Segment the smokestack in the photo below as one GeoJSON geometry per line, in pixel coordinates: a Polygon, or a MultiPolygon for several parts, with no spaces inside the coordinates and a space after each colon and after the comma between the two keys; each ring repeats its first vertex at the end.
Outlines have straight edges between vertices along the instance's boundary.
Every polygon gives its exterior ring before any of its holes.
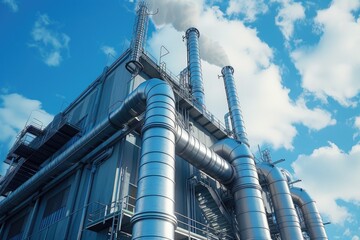
{"type": "Polygon", "coordinates": [[[204,95],[204,91],[202,75],[200,58],[199,49],[199,40],[200,34],[197,28],[190,28],[186,31],[187,47],[187,55],[189,74],[192,95],[201,106],[205,105],[204,95]]]}
{"type": "Polygon", "coordinates": [[[143,67],[139,60],[143,50],[145,41],[146,39],[148,23],[148,9],[147,4],[143,1],[139,1],[138,5],[137,16],[134,27],[133,32],[133,34],[131,44],[131,54],[129,62],[126,63],[126,68],[131,74],[136,75],[143,70],[143,67]]]}
{"type": "Polygon", "coordinates": [[[235,138],[241,142],[249,146],[249,145],[243,119],[239,101],[237,93],[234,79],[233,75],[234,71],[233,67],[229,66],[224,66],[226,67],[223,67],[221,72],[224,80],[225,89],[226,91],[227,99],[232,126],[235,138]]]}

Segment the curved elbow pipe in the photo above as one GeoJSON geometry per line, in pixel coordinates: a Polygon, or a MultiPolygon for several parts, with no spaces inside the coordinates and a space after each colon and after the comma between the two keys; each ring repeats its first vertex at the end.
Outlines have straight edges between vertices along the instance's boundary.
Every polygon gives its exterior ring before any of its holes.
{"type": "Polygon", "coordinates": [[[232,165],[218,155],[211,149],[210,149],[193,136],[179,126],[177,126],[176,137],[176,151],[177,155],[181,157],[200,170],[204,171],[207,174],[217,180],[221,183],[226,185],[230,183],[233,179],[234,175],[234,170],[232,165]]]}
{"type": "Polygon", "coordinates": [[[234,195],[237,222],[239,223],[240,235],[240,239],[271,239],[264,204],[262,197],[262,190],[260,185],[256,168],[253,156],[248,146],[230,138],[219,141],[211,148],[219,155],[230,162],[233,166],[235,170],[235,176],[232,185],[232,191],[234,195]]]}
{"type": "Polygon", "coordinates": [[[273,165],[266,163],[262,163],[257,165],[258,173],[264,176],[269,187],[269,188],[277,222],[280,231],[281,239],[287,240],[288,239],[303,239],[302,230],[301,232],[300,222],[293,203],[289,187],[288,186],[286,178],[282,173],[281,170],[273,165]]]}
{"type": "Polygon", "coordinates": [[[318,240],[323,239],[321,240],[328,239],[326,234],[323,222],[315,202],[304,189],[300,188],[293,187],[290,189],[292,198],[295,204],[301,209],[304,219],[306,228],[311,240],[318,240]]]}

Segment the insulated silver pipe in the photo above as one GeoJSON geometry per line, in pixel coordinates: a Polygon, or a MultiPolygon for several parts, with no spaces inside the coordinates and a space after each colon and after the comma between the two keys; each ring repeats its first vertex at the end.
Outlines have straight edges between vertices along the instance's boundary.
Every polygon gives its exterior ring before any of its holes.
{"type": "Polygon", "coordinates": [[[231,163],[235,169],[235,177],[232,184],[232,192],[234,195],[236,217],[238,224],[241,239],[271,239],[270,232],[267,220],[264,204],[262,197],[262,190],[259,181],[257,171],[255,165],[254,158],[248,146],[228,137],[227,139],[221,140],[212,147],[216,153],[231,163]]]}
{"type": "Polygon", "coordinates": [[[190,77],[191,89],[193,98],[198,102],[201,107],[205,105],[205,100],[202,74],[200,57],[199,48],[199,40],[197,39],[201,36],[197,28],[189,28],[186,32],[185,36],[187,40],[187,56],[189,73],[190,77]]]}
{"type": "MultiPolygon", "coordinates": [[[[172,89],[166,82],[159,80],[146,81],[137,91],[137,97],[128,101],[132,111],[137,111],[139,104],[139,97],[143,97],[143,102],[146,98],[146,108],[144,124],[142,128],[142,143],[138,182],[137,183],[137,194],[135,208],[135,213],[131,220],[133,228],[132,239],[174,239],[177,222],[175,215],[175,127],[175,98],[172,89]]],[[[120,110],[115,116],[121,117],[124,113],[120,110]]]]}
{"type": "Polygon", "coordinates": [[[309,195],[306,191],[301,188],[292,187],[290,189],[292,198],[295,204],[301,209],[304,219],[307,230],[311,240],[328,239],[324,226],[322,219],[314,201],[309,195]]]}
{"type": "Polygon", "coordinates": [[[301,232],[300,222],[293,203],[289,187],[287,183],[286,177],[282,174],[281,170],[273,165],[266,163],[263,163],[256,165],[259,174],[264,176],[269,187],[269,190],[271,194],[271,198],[274,208],[276,219],[277,225],[278,223],[281,239],[286,240],[291,240],[295,239],[298,240],[303,239],[302,230],[301,232]]]}
{"type": "Polygon", "coordinates": [[[136,75],[143,70],[143,66],[140,62],[140,57],[142,53],[144,46],[145,41],[147,32],[148,20],[148,9],[145,1],[139,1],[138,6],[136,22],[135,23],[133,33],[131,44],[131,48],[132,52],[131,51],[130,61],[126,63],[126,68],[131,74],[135,74],[136,75]]]}
{"type": "Polygon", "coordinates": [[[217,180],[221,183],[225,185],[230,183],[233,179],[234,175],[234,169],[232,165],[218,155],[211,149],[206,146],[193,136],[189,134],[186,130],[182,129],[179,125],[177,125],[176,138],[176,154],[181,157],[200,170],[204,171],[207,174],[217,180]]]}
{"type": "Polygon", "coordinates": [[[234,70],[231,66],[224,66],[221,71],[224,82],[226,92],[229,111],[231,119],[232,128],[234,133],[235,138],[241,142],[244,143],[249,146],[247,136],[241,110],[239,101],[236,89],[234,78],[233,76],[234,70]]]}
{"type": "Polygon", "coordinates": [[[0,216],[17,206],[22,200],[30,195],[55,174],[64,170],[90,152],[95,147],[100,144],[116,132],[135,116],[137,116],[146,110],[145,123],[143,129],[143,143],[136,208],[137,209],[133,219],[134,238],[140,238],[148,236],[156,236],[156,238],[173,239],[176,223],[176,219],[174,213],[174,182],[175,174],[174,170],[175,142],[175,109],[174,96],[171,87],[165,82],[154,78],[143,83],[132,93],[128,96],[120,107],[110,115],[96,127],[53,160],[27,181],[18,188],[9,196],[0,203],[0,216]]]}

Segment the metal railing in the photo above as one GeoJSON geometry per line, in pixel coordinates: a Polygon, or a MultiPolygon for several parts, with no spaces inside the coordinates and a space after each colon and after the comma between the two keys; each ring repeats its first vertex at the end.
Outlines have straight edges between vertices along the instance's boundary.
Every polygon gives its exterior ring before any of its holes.
{"type": "MultiPolygon", "coordinates": [[[[113,202],[106,204],[98,202],[94,202],[89,204],[89,208],[87,222],[87,226],[94,224],[100,223],[104,224],[106,220],[113,218],[120,215],[126,214],[130,217],[134,216],[135,210],[135,198],[131,196],[125,196],[122,200],[113,202]]],[[[224,233],[220,232],[209,226],[209,224],[205,224],[188,217],[177,212],[174,213],[177,218],[177,227],[182,229],[181,233],[187,233],[189,236],[194,235],[198,235],[203,238],[211,240],[215,240],[231,236],[224,236],[224,233]]]]}
{"type": "Polygon", "coordinates": [[[162,75],[165,78],[169,81],[172,86],[176,86],[175,90],[177,94],[183,98],[188,100],[193,106],[214,124],[214,125],[227,134],[229,134],[223,122],[213,115],[210,111],[206,109],[206,106],[202,105],[187,91],[181,91],[184,90],[180,84],[180,79],[179,75],[176,75],[169,70],[166,66],[161,66],[157,65],[157,61],[156,60],[152,55],[147,52],[144,51],[143,54],[158,70],[162,75]]]}

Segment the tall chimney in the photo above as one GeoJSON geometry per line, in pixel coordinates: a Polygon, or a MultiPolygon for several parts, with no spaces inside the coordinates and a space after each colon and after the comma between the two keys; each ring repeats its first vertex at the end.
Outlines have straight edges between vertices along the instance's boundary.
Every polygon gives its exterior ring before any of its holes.
{"type": "Polygon", "coordinates": [[[204,94],[204,90],[203,83],[201,66],[199,50],[199,43],[198,39],[200,36],[198,29],[194,28],[190,28],[186,31],[187,47],[187,54],[188,66],[190,78],[191,90],[193,98],[198,102],[201,107],[205,105],[204,94]]]}
{"type": "Polygon", "coordinates": [[[129,62],[127,62],[125,66],[128,71],[132,74],[136,75],[143,70],[143,67],[139,60],[143,50],[145,41],[146,39],[148,23],[148,9],[147,4],[143,1],[139,1],[138,6],[137,15],[133,31],[133,34],[131,44],[131,53],[129,62]]]}
{"type": "Polygon", "coordinates": [[[234,71],[233,67],[229,66],[224,66],[226,67],[223,67],[221,72],[224,80],[225,89],[226,91],[227,99],[229,110],[231,120],[231,124],[233,129],[234,135],[236,139],[249,146],[247,135],[245,128],[239,101],[237,93],[234,79],[233,75],[234,71]]]}

